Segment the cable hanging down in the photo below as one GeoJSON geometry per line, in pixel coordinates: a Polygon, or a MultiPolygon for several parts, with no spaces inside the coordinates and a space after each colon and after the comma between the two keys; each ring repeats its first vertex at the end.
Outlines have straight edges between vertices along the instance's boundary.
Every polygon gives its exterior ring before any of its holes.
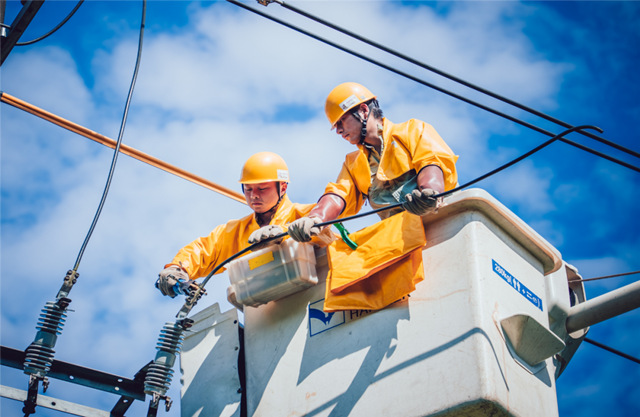
{"type": "Polygon", "coordinates": [[[146,11],[146,0],[143,0],[142,20],[139,33],[138,48],[134,70],[123,114],[120,128],[108,176],[100,202],[89,230],[79,252],[73,270],[77,271],[83,255],[102,211],[108,193],[115,169],[122,141],[132,97],[139,70],[141,57],[145,23],[146,11]]]}
{"type": "Polygon", "coordinates": [[[29,375],[27,397],[24,401],[24,406],[22,410],[27,417],[35,412],[38,398],[38,386],[42,381],[43,392],[46,392],[49,382],[47,376],[53,363],[57,338],[62,332],[68,309],[71,299],[67,298],[79,275],[77,271],[84,251],[96,224],[105,201],[113,175],[126,120],[133,90],[139,67],[146,11],[146,0],[143,0],[142,20],[141,24],[136,65],[124,113],[117,145],[111,165],[106,185],[99,206],[88,233],[82,245],[73,270],[69,270],[58,293],[54,302],[47,302],[43,309],[36,327],[37,332],[33,342],[29,345],[25,351],[24,373],[29,375]]]}
{"type": "MultiPolygon", "coordinates": [[[[382,68],[457,99],[471,105],[545,135],[551,137],[555,136],[553,133],[542,128],[502,112],[436,85],[368,57],[362,54],[315,34],[263,12],[254,9],[235,0],[226,0],[229,2],[251,12],[310,37],[335,48],[382,68]]],[[[635,171],[640,173],[640,168],[570,140],[561,137],[560,141],[635,171]]]]}

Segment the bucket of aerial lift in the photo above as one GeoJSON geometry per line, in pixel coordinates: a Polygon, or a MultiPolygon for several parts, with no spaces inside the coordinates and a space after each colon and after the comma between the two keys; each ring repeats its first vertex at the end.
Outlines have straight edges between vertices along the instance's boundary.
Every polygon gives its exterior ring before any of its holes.
{"type": "MultiPolygon", "coordinates": [[[[559,356],[571,348],[564,343],[568,336],[562,325],[571,304],[566,266],[557,250],[498,201],[483,190],[473,189],[448,196],[437,213],[422,217],[428,243],[423,250],[425,278],[410,295],[379,311],[350,310],[325,313],[323,306],[328,265],[325,249],[315,249],[318,284],[279,300],[244,309],[244,351],[246,410],[248,416],[296,415],[305,416],[503,416],[558,415],[555,381],[560,365],[559,356]]],[[[201,383],[188,374],[216,350],[215,344],[206,348],[186,340],[181,359],[185,378],[191,380],[189,389],[183,389],[183,416],[202,415],[191,411],[202,408],[203,394],[198,405],[185,403],[190,391],[216,390],[215,384],[201,383]]],[[[217,404],[214,410],[226,410],[227,415],[240,415],[240,406],[217,404]]],[[[224,361],[206,361],[208,370],[197,374],[216,374],[216,367],[226,367],[224,361]]],[[[572,294],[580,291],[582,285],[573,283],[572,294]]]]}

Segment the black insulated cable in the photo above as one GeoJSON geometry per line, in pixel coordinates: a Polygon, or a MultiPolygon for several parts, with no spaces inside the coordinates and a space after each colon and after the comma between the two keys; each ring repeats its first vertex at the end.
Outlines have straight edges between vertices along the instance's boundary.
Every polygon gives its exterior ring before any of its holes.
{"type": "Polygon", "coordinates": [[[80,250],[77,257],[73,270],[77,271],[83,255],[102,211],[110,186],[114,174],[115,168],[120,150],[129,109],[136,80],[138,75],[141,57],[144,31],[146,14],[146,0],[142,0],[142,15],[139,35],[138,48],[135,67],[126,102],[119,133],[110,168],[103,194],[91,225],[80,250]]]}
{"type": "MultiPolygon", "coordinates": [[[[474,84],[403,54],[381,44],[366,38],[342,27],[313,15],[307,12],[280,0],[266,0],[265,4],[259,0],[257,1],[265,6],[272,2],[278,4],[287,9],[307,18],[376,48],[436,74],[474,90],[522,110],[568,129],[572,128],[573,126],[549,115],[522,104],[474,84]]],[[[581,134],[590,138],[636,157],[640,158],[640,153],[629,149],[594,134],[588,131],[577,131],[581,134]]]]}
{"type": "Polygon", "coordinates": [[[605,345],[588,338],[587,338],[582,339],[586,342],[603,349],[636,363],[640,364],[640,359],[637,358],[605,345]]]}
{"type": "Polygon", "coordinates": [[[24,46],[33,44],[42,40],[46,38],[54,33],[58,30],[72,17],[82,4],[85,0],[79,0],[75,7],[72,10],[59,24],[47,33],[35,39],[29,41],[21,42],[17,42],[14,46],[24,46]]]}
{"type": "Polygon", "coordinates": [[[481,109],[502,117],[536,131],[550,136],[554,136],[552,133],[511,116],[507,115],[489,107],[447,90],[432,83],[425,81],[366,56],[313,33],[277,18],[247,6],[235,0],[226,0],[229,2],[238,6],[282,25],[319,41],[361,59],[401,76],[431,88],[442,93],[477,107],[481,109]]]}
{"type": "Polygon", "coordinates": [[[639,271],[635,271],[624,273],[617,274],[598,277],[582,279],[573,281],[571,282],[582,282],[599,280],[619,277],[632,275],[640,273],[640,269],[639,271]]]}
{"type": "Polygon", "coordinates": [[[586,146],[567,139],[562,138],[561,141],[567,144],[590,153],[597,156],[615,163],[640,173],[640,168],[631,164],[625,162],[611,156],[595,150],[586,146]]]}
{"type": "MultiPolygon", "coordinates": [[[[350,54],[363,60],[435,90],[493,114],[550,137],[555,137],[553,133],[542,128],[517,118],[509,115],[438,86],[368,57],[360,53],[340,45],[334,42],[270,15],[247,6],[235,0],[225,0],[244,9],[303,34],[342,51],[350,54]]],[[[640,168],[617,159],[572,141],[564,139],[559,139],[568,144],[601,157],[630,169],[640,172],[640,168]]]]}

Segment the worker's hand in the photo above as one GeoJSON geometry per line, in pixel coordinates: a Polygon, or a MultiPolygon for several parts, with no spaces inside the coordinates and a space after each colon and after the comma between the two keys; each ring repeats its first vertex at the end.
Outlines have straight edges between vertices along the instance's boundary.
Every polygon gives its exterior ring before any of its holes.
{"type": "MultiPolygon", "coordinates": [[[[252,245],[266,240],[274,237],[280,234],[284,234],[284,229],[278,225],[267,225],[253,232],[250,236],[248,240],[249,244],[252,245]]],[[[255,246],[253,250],[261,249],[274,244],[278,244],[283,241],[283,237],[277,239],[273,239],[263,243],[255,246]]]]}
{"type": "Polygon", "coordinates": [[[321,219],[314,217],[303,217],[290,223],[288,227],[288,233],[291,238],[299,242],[307,242],[311,240],[311,236],[319,235],[320,231],[320,228],[314,225],[321,223],[321,219]]]}
{"type": "Polygon", "coordinates": [[[437,200],[434,196],[438,194],[435,190],[428,188],[421,190],[415,189],[410,193],[405,195],[405,202],[402,204],[403,208],[413,214],[421,216],[430,212],[434,211],[437,206],[437,200]]]}
{"type": "Polygon", "coordinates": [[[175,265],[171,265],[161,271],[155,285],[163,295],[173,298],[178,295],[189,291],[189,276],[183,269],[175,265]]]}

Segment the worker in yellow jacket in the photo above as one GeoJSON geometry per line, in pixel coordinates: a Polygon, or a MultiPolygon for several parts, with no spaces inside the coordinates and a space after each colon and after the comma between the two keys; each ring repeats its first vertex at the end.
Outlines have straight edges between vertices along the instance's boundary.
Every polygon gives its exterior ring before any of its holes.
{"type": "Polygon", "coordinates": [[[333,89],[326,100],[325,111],[332,128],[348,142],[358,147],[357,151],[347,154],[344,164],[336,182],[329,183],[315,208],[306,216],[293,222],[289,227],[289,236],[298,241],[308,241],[320,231],[316,224],[359,213],[366,199],[374,209],[402,202],[402,209],[380,211],[379,216],[384,219],[404,209],[416,215],[423,215],[435,209],[437,202],[434,196],[455,187],[457,183],[457,173],[455,164],[458,158],[431,125],[414,118],[396,125],[384,117],[376,96],[365,87],[355,82],[347,82],[339,85],[333,89]]]}
{"type": "Polygon", "coordinates": [[[250,245],[282,233],[284,229],[280,227],[308,214],[314,205],[292,203],[286,193],[289,180],[289,172],[286,163],[279,155],[269,152],[260,152],[250,157],[243,166],[240,181],[247,203],[254,213],[238,220],[232,220],[215,228],[209,235],[198,238],[181,249],[160,273],[156,285],[163,295],[174,297],[179,294],[188,292],[191,280],[206,276],[221,262],[250,245]]]}
{"type": "Polygon", "coordinates": [[[359,149],[347,155],[337,180],[328,184],[322,197],[308,215],[292,222],[288,228],[289,235],[296,241],[305,242],[321,232],[317,224],[358,213],[366,200],[375,209],[402,203],[400,207],[379,212],[382,221],[355,233],[350,237],[359,245],[354,249],[340,241],[333,242],[327,249],[330,270],[326,280],[324,311],[332,311],[354,309],[381,309],[403,298],[414,290],[417,283],[424,279],[422,252],[426,239],[420,216],[435,210],[438,203],[436,195],[457,185],[456,156],[430,124],[414,119],[396,125],[384,117],[376,96],[360,84],[349,82],[338,85],[333,89],[326,100],[325,111],[331,125],[339,135],[359,149]]]}

